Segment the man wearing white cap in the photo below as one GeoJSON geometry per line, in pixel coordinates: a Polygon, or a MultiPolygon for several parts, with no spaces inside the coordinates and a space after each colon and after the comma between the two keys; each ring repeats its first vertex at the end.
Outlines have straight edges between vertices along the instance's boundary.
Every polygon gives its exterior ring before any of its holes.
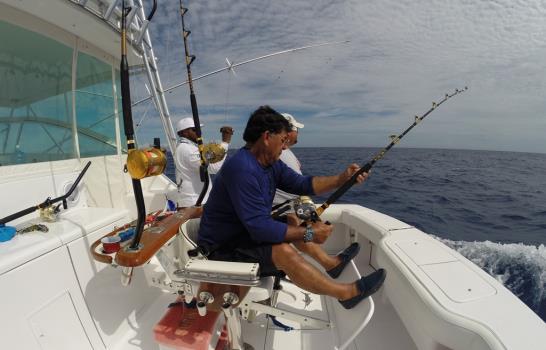
{"type": "MultiPolygon", "coordinates": [[[[193,118],[187,117],[178,121],[176,130],[181,142],[177,147],[175,156],[176,178],[179,194],[178,207],[189,207],[195,205],[204,185],[201,181],[199,169],[201,164],[199,151],[197,143],[197,135],[193,118]]],[[[225,126],[220,129],[222,136],[221,147],[225,149],[226,155],[233,134],[233,130],[230,126],[225,126]]],[[[223,164],[225,157],[221,160],[214,163],[209,163],[208,170],[209,174],[213,174],[217,173],[223,164]]],[[[202,203],[205,203],[212,187],[212,181],[209,181],[208,189],[202,203]]]]}
{"type": "MultiPolygon", "coordinates": [[[[290,123],[291,131],[287,133],[288,139],[286,147],[282,152],[280,159],[282,161],[297,173],[302,174],[301,168],[301,164],[297,158],[294,154],[289,148],[296,144],[298,141],[298,130],[303,128],[305,125],[297,121],[291,114],[285,113],[281,113],[288,122],[290,123]]],[[[277,188],[275,197],[273,201],[273,206],[298,197],[297,195],[288,193],[278,189],[277,188]]]]}

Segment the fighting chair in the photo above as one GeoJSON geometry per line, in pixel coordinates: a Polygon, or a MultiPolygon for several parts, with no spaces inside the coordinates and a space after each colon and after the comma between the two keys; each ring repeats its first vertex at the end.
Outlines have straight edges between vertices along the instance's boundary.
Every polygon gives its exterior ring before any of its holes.
{"type": "Polygon", "coordinates": [[[261,277],[259,264],[221,261],[210,260],[195,249],[200,218],[188,220],[180,226],[178,235],[158,252],[157,257],[167,274],[170,286],[184,296],[185,302],[189,304],[195,302],[199,315],[206,316],[208,311],[221,312],[225,318],[230,349],[245,349],[242,337],[241,319],[252,322],[258,313],[264,313],[273,316],[273,320],[278,316],[317,329],[331,328],[330,323],[307,316],[276,308],[277,295],[282,289],[280,281],[283,275],[261,277]]]}

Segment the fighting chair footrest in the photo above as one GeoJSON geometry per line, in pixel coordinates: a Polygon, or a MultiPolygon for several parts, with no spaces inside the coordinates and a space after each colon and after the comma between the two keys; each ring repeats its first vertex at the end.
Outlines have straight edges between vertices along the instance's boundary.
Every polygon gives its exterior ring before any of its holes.
{"type": "Polygon", "coordinates": [[[174,272],[175,276],[178,278],[200,282],[207,282],[223,284],[246,286],[255,286],[260,285],[259,264],[255,263],[250,263],[232,262],[198,259],[190,259],[185,265],[183,269],[174,272]]]}

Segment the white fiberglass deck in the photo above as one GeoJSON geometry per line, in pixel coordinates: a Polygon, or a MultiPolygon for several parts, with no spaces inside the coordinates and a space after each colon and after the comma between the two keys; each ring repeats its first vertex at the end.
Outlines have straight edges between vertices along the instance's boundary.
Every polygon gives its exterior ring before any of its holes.
{"type": "MultiPolygon", "coordinates": [[[[247,343],[255,349],[273,350],[298,349],[315,349],[320,350],[333,349],[341,343],[338,334],[340,328],[354,328],[356,324],[351,324],[351,320],[336,320],[333,308],[339,307],[336,300],[305,292],[289,282],[283,282],[283,287],[286,292],[280,292],[278,307],[290,311],[299,310],[303,314],[326,321],[334,321],[336,326],[332,329],[323,329],[303,328],[297,323],[278,318],[282,323],[295,328],[290,331],[286,331],[274,325],[271,320],[264,314],[259,314],[253,322],[242,321],[243,337],[247,343]],[[312,301],[305,307],[306,293],[312,301]]],[[[413,350],[417,349],[392,306],[381,290],[374,295],[375,312],[369,324],[347,349],[384,349],[413,350]]],[[[134,327],[112,348],[118,350],[159,350],[160,346],[155,342],[152,330],[154,325],[158,322],[166,311],[168,304],[176,300],[176,296],[168,293],[163,293],[144,315],[138,315],[129,322],[134,327]]],[[[368,266],[362,273],[366,274],[372,272],[372,268],[368,266]]],[[[357,319],[362,317],[355,315],[357,319]]]]}
{"type": "MultiPolygon", "coordinates": [[[[340,329],[344,329],[345,333],[357,327],[355,321],[364,319],[364,315],[354,314],[352,319],[336,319],[334,308],[340,308],[339,303],[333,298],[309,294],[312,302],[304,309],[305,304],[304,300],[305,296],[304,291],[289,283],[284,283],[283,287],[298,299],[293,303],[293,298],[285,293],[281,293],[279,297],[279,308],[290,310],[304,310],[304,313],[310,316],[334,323],[334,328],[325,330],[311,329],[302,329],[295,323],[278,318],[278,320],[296,329],[287,332],[272,324],[271,320],[262,315],[258,316],[255,323],[243,323],[243,334],[246,341],[256,349],[334,349],[344,342],[339,336],[340,329]]],[[[347,349],[388,349],[411,350],[417,349],[393,308],[381,290],[373,296],[375,308],[373,317],[363,332],[359,334],[353,343],[347,349]]],[[[361,273],[366,274],[373,271],[370,266],[361,273]]],[[[364,301],[367,307],[369,307],[369,302],[364,301]]]]}

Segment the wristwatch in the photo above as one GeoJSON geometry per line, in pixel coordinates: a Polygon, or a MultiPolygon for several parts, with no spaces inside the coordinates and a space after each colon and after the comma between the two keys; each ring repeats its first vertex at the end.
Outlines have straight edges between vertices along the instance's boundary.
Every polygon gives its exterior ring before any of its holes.
{"type": "Polygon", "coordinates": [[[303,237],[303,240],[305,243],[313,241],[314,231],[311,224],[309,224],[306,226],[306,230],[303,237]]]}

